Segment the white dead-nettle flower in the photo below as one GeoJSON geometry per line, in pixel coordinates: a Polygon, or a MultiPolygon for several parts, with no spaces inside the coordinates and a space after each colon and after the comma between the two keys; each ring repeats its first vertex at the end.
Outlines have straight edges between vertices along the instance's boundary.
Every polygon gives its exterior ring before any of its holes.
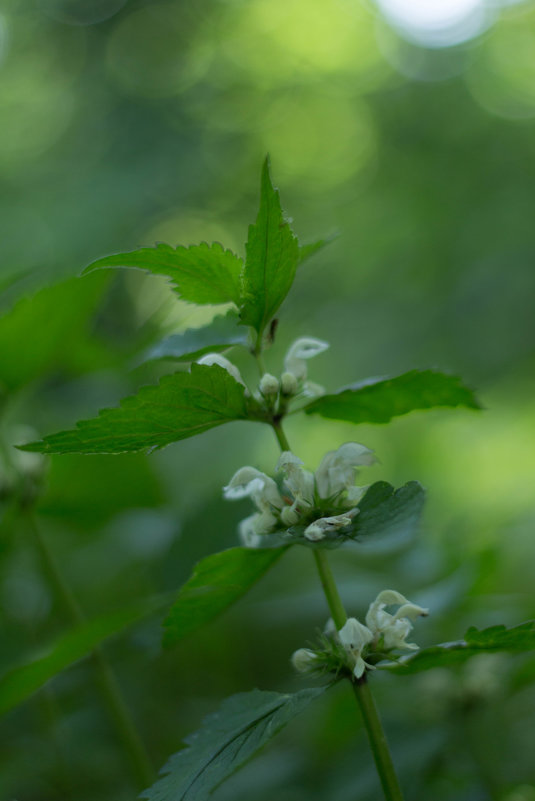
{"type": "Polygon", "coordinates": [[[301,522],[306,525],[304,536],[311,541],[320,541],[330,534],[350,525],[359,511],[357,505],[367,488],[354,486],[358,465],[371,465],[376,460],[371,450],[357,443],[346,443],[336,450],[326,454],[315,474],[305,469],[302,460],[289,451],[282,452],[275,469],[284,476],[281,491],[274,480],[252,467],[241,468],[233,477],[224,491],[226,499],[251,497],[259,512],[244,520],[240,527],[242,541],[252,546],[259,543],[259,536],[273,531],[277,528],[288,528],[301,522]],[[312,513],[317,507],[317,517],[312,513]]]}
{"type": "Polygon", "coordinates": [[[366,663],[361,655],[364,648],[372,642],[374,638],[372,631],[366,626],[361,623],[355,618],[348,618],[344,626],[339,630],[338,635],[340,641],[349,656],[354,675],[357,679],[361,678],[366,668],[371,666],[366,663]]]}
{"type": "Polygon", "coordinates": [[[298,672],[305,673],[313,670],[317,663],[317,656],[315,652],[309,649],[301,648],[294,652],[291,659],[293,666],[298,672]]]}
{"type": "Polygon", "coordinates": [[[359,512],[358,508],[354,508],[336,516],[321,518],[312,523],[305,529],[304,536],[311,541],[318,541],[324,539],[328,533],[335,532],[340,529],[350,525],[353,519],[359,512]]]}
{"type": "Polygon", "coordinates": [[[216,364],[223,368],[239,383],[246,387],[245,383],[238,368],[225,357],[217,353],[208,353],[198,360],[197,363],[201,365],[211,366],[216,364]]]}
{"type": "Polygon", "coordinates": [[[316,356],[324,352],[330,345],[322,340],[310,337],[303,337],[296,340],[290,347],[285,357],[284,364],[285,371],[283,375],[286,376],[285,381],[286,386],[291,387],[293,392],[287,392],[284,394],[295,394],[300,387],[302,391],[306,396],[314,396],[323,394],[325,390],[321,386],[307,381],[307,360],[316,356]],[[295,390],[294,388],[288,375],[293,375],[295,379],[295,390]]]}
{"type": "Polygon", "coordinates": [[[279,381],[276,377],[269,373],[265,373],[262,377],[259,384],[259,389],[261,394],[265,396],[274,396],[278,394],[279,390],[279,381]]]}
{"type": "Polygon", "coordinates": [[[412,621],[418,617],[428,615],[428,610],[410,602],[401,594],[393,590],[384,590],[378,594],[377,598],[371,603],[366,618],[366,624],[373,633],[376,642],[382,637],[385,650],[400,648],[411,650],[416,650],[419,646],[414,643],[407,643],[406,638],[412,629],[412,621]],[[399,605],[398,609],[393,615],[385,611],[385,606],[399,605]]]}

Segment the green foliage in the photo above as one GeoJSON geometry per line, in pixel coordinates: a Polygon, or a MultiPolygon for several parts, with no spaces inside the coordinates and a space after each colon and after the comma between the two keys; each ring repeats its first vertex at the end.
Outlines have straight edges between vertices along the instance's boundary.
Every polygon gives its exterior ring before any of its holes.
{"type": "Polygon", "coordinates": [[[250,226],[246,250],[246,258],[243,287],[243,298],[241,306],[241,318],[243,323],[251,326],[257,331],[259,339],[264,329],[279,307],[291,288],[299,259],[299,249],[297,240],[282,212],[278,190],[274,189],[270,175],[269,160],[265,159],[262,172],[260,207],[256,223],[250,226]]]}
{"type": "Polygon", "coordinates": [[[165,775],[140,796],[151,801],[204,801],[218,785],[232,774],[281,730],[289,722],[325,691],[325,687],[300,691],[293,695],[255,690],[233,696],[224,701],[219,712],[206,718],[201,729],[186,739],[187,747],[173,755],[161,772],[165,775]]]}
{"type": "Polygon", "coordinates": [[[209,366],[193,364],[190,372],[177,373],[163,377],[158,385],[144,387],[134,396],[124,399],[119,408],[102,410],[97,418],[79,422],[76,429],[57,433],[46,437],[42,441],[22,446],[22,450],[50,453],[120,453],[140,451],[148,448],[159,449],[173,442],[199,434],[223,423],[248,418],[248,406],[244,388],[223,368],[218,365],[209,366]]]}
{"type": "Polygon", "coordinates": [[[412,655],[403,657],[396,663],[386,663],[378,665],[397,673],[410,674],[437,667],[446,667],[462,663],[476,654],[483,652],[497,652],[501,651],[516,652],[535,650],[535,622],[534,620],[509,628],[502,625],[497,625],[481,630],[471,626],[467,631],[463,640],[438,645],[423,649],[412,655]]]}
{"type": "Polygon", "coordinates": [[[303,408],[307,414],[319,414],[326,418],[357,423],[387,423],[394,417],[406,414],[415,410],[429,409],[435,407],[451,407],[464,406],[474,409],[481,408],[472,391],[463,385],[459,378],[431,370],[413,370],[392,379],[375,379],[362,382],[333,394],[322,395],[303,408]]]}
{"type": "Polygon", "coordinates": [[[303,535],[307,525],[295,525],[286,530],[262,536],[262,547],[279,546],[283,544],[298,544],[313,549],[336,548],[349,541],[356,541],[374,536],[405,536],[414,532],[419,522],[425,498],[425,490],[418,482],[412,481],[397,489],[386,482],[380,481],[372,484],[358,505],[359,511],[351,525],[337,531],[327,532],[324,539],[312,542],[303,535]]]}
{"type": "Polygon", "coordinates": [[[213,619],[246,593],[282,555],[284,548],[269,549],[232,548],[207,557],[197,564],[191,577],[182,588],[165,622],[164,645],[173,645],[185,636],[213,619]]]}
{"type": "Polygon", "coordinates": [[[53,678],[76,662],[90,654],[95,648],[106,640],[155,613],[169,602],[169,597],[160,597],[141,601],[128,608],[109,613],[73,628],[59,638],[48,650],[46,654],[11,670],[0,678],[0,715],[19,705],[53,678]]]}
{"type": "Polygon", "coordinates": [[[321,250],[326,246],[331,243],[334,237],[327,237],[305,245],[299,246],[299,257],[298,264],[300,265],[321,250]]]}
{"type": "Polygon", "coordinates": [[[139,361],[143,362],[152,360],[165,359],[181,362],[188,362],[195,361],[208,352],[221,352],[234,345],[246,345],[248,341],[248,333],[245,329],[238,327],[239,319],[235,312],[231,311],[224,316],[217,316],[209,325],[193,329],[188,329],[183,333],[169,336],[146,351],[139,361]]]}
{"type": "Polygon", "coordinates": [[[127,267],[140,269],[154,274],[168,277],[175,290],[184,300],[200,304],[219,304],[233,302],[238,305],[240,301],[240,277],[243,265],[242,260],[229,250],[225,250],[220,243],[208,244],[204,242],[190,247],[179,246],[175,248],[161,242],[154,247],[146,247],[131,252],[111,255],[97,260],[89,265],[84,272],[89,272],[96,269],[115,267],[127,267]]]}
{"type": "Polygon", "coordinates": [[[64,369],[79,373],[97,366],[109,366],[114,361],[109,348],[98,342],[91,330],[93,319],[110,280],[105,276],[93,276],[82,281],[78,278],[65,281],[41,290],[31,297],[22,299],[0,318],[0,392],[3,387],[12,393],[45,374],[50,375],[54,370],[64,369]]]}

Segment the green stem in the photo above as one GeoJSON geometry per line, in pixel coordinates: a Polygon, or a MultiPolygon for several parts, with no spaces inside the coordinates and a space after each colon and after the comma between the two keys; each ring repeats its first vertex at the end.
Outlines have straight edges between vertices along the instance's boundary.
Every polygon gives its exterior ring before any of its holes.
{"type": "MultiPolygon", "coordinates": [[[[109,713],[115,725],[117,733],[130,760],[133,775],[140,788],[145,789],[153,783],[154,775],[150,760],[122,695],[120,687],[103,651],[97,646],[91,654],[101,692],[109,713]]],[[[27,514],[27,520],[35,540],[51,585],[57,598],[74,626],[80,626],[84,621],[84,616],[73,594],[64,580],[58,565],[43,536],[32,514],[27,514]]]]}
{"type": "Polygon", "coordinates": [[[352,684],[354,692],[361,711],[376,766],[381,782],[386,801],[403,801],[403,795],[397,777],[389,748],[372,692],[367,681],[366,674],[360,679],[352,684]]]}
{"type": "MultiPolygon", "coordinates": [[[[403,795],[396,774],[386,737],[370,687],[364,674],[361,679],[352,683],[356,698],[360,708],[386,801],[403,801],[403,795]]],[[[316,548],[313,553],[325,597],[333,620],[337,630],[341,629],[347,621],[347,615],[336,584],[325,550],[316,548]]],[[[291,449],[280,422],[273,422],[272,426],[282,451],[291,449]]]]}
{"type": "Polygon", "coordinates": [[[325,551],[320,549],[313,551],[314,556],[323,589],[335,627],[339,630],[343,627],[347,620],[347,615],[338,591],[325,551]]]}

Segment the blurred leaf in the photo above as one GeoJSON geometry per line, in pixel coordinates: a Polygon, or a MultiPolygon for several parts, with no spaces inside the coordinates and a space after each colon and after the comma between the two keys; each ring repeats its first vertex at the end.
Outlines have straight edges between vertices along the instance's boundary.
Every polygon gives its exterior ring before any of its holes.
{"type": "Polygon", "coordinates": [[[358,541],[364,537],[405,535],[412,532],[419,523],[425,497],[425,490],[417,481],[411,481],[396,490],[388,482],[378,481],[370,487],[358,505],[360,512],[353,520],[351,525],[337,531],[327,532],[324,539],[317,541],[310,541],[304,534],[308,524],[293,526],[286,530],[265,535],[261,539],[262,548],[278,547],[282,545],[297,544],[313,549],[336,548],[349,541],[358,541]]]}
{"type": "Polygon", "coordinates": [[[93,276],[86,279],[71,279],[44,289],[32,296],[21,300],[0,318],[0,386],[14,391],[45,374],[57,369],[69,369],[77,373],[96,367],[108,366],[114,362],[109,349],[97,341],[91,329],[93,318],[110,279],[106,277],[93,276]]]}
{"type": "Polygon", "coordinates": [[[209,556],[197,564],[191,577],[182,588],[165,622],[164,645],[172,645],[217,616],[249,590],[281,556],[285,549],[254,549],[241,547],[229,549],[209,556]]]}
{"type": "Polygon", "coordinates": [[[397,663],[380,663],[378,667],[385,668],[397,673],[409,674],[437,667],[444,667],[461,663],[478,653],[503,651],[518,652],[526,651],[535,649],[535,621],[529,621],[511,628],[507,628],[503,625],[497,625],[481,630],[472,627],[466,632],[464,640],[442,644],[423,649],[412,655],[401,657],[397,663]]]}
{"type": "Polygon", "coordinates": [[[221,706],[219,712],[207,717],[199,731],[185,739],[187,747],[172,756],[162,771],[163,776],[149,789],[140,795],[149,801],[182,801],[186,799],[204,801],[219,784],[231,775],[281,730],[289,722],[325,691],[326,687],[301,690],[293,695],[255,690],[235,695],[225,700],[221,706]]]}
{"type": "Polygon", "coordinates": [[[331,237],[324,238],[316,241],[299,247],[299,255],[298,264],[300,265],[332,242],[335,237],[331,235],[331,237]]]}
{"type": "Polygon", "coordinates": [[[129,252],[109,255],[91,263],[83,272],[86,273],[96,269],[120,267],[141,269],[154,274],[167,276],[178,294],[185,300],[199,304],[220,304],[229,302],[240,303],[241,274],[243,266],[242,260],[230,250],[226,250],[217,242],[210,245],[203,241],[198,245],[173,247],[163,243],[129,252]]]}
{"type": "Polygon", "coordinates": [[[274,189],[270,176],[269,159],[266,158],[262,169],[260,207],[256,223],[250,226],[246,251],[245,270],[243,276],[243,296],[241,310],[241,318],[243,323],[254,327],[260,337],[265,327],[274,315],[291,288],[299,259],[298,242],[282,212],[278,190],[274,189]]]}
{"type": "Polygon", "coordinates": [[[83,455],[67,455],[52,459],[44,491],[38,502],[39,513],[61,519],[63,523],[75,524],[85,528],[98,527],[120,512],[130,508],[145,508],[162,506],[165,502],[165,496],[154,471],[154,462],[141,453],[122,456],[119,472],[115,456],[101,455],[88,459],[83,455]]]}
{"type": "Polygon", "coordinates": [[[464,406],[474,409],[481,409],[480,405],[472,391],[463,385],[458,377],[448,375],[432,370],[413,370],[392,379],[374,379],[355,384],[334,394],[327,394],[315,399],[301,410],[309,414],[318,414],[327,418],[357,423],[386,423],[394,417],[406,414],[412,411],[437,407],[449,407],[464,406]]]}
{"type": "Polygon", "coordinates": [[[239,383],[223,368],[218,365],[205,366],[193,363],[190,372],[182,372],[164,376],[158,385],[143,387],[136,395],[124,399],[118,408],[102,410],[97,418],[78,422],[76,429],[60,432],[46,437],[41,441],[21,446],[21,450],[48,453],[120,453],[140,451],[148,448],[159,449],[173,442],[199,434],[223,423],[248,418],[248,409],[244,386],[239,383]]]}
{"type": "Polygon", "coordinates": [[[218,316],[208,325],[200,328],[188,329],[183,333],[170,336],[148,349],[139,359],[137,363],[161,359],[168,359],[178,361],[195,361],[208,352],[219,352],[225,350],[234,345],[247,345],[248,339],[248,333],[245,329],[238,327],[239,319],[235,312],[231,311],[226,316],[218,316]]]}
{"type": "Polygon", "coordinates": [[[109,613],[70,630],[56,641],[45,656],[40,657],[24,665],[12,669],[0,678],[0,715],[23,702],[52,678],[79,660],[87,656],[101,643],[110,637],[123,631],[132,625],[155,613],[169,603],[169,596],[159,596],[144,600],[126,609],[109,613]]]}

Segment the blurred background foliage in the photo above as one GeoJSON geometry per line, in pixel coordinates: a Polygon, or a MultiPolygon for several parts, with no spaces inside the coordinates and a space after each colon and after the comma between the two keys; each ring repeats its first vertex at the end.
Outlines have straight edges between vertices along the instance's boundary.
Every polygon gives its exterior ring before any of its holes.
{"type": "MultiPolygon", "coordinates": [[[[281,310],[278,339],[266,359],[275,373],[291,339],[308,334],[329,340],[332,349],[311,365],[311,378],[331,388],[367,377],[432,366],[462,375],[480,393],[486,412],[439,411],[410,415],[382,428],[295,417],[287,425],[292,448],[314,469],[323,452],[354,438],[375,449],[381,461],[363,480],[422,481],[430,494],[418,541],[371,543],[332,554],[349,613],[361,615],[376,592],[390,585],[433,611],[414,636],[421,645],[461,637],[467,625],[511,624],[535,616],[533,471],[535,467],[534,363],[535,3],[476,0],[203,0],[191,3],[132,0],[5,0],[0,16],[0,223],[3,259],[0,274],[0,380],[3,402],[2,435],[5,444],[66,427],[172,369],[170,363],[139,367],[137,356],[165,334],[205,324],[217,310],[196,311],[173,296],[164,281],[128,270],[77,277],[83,266],[101,255],[162,241],[172,244],[218,240],[242,253],[247,226],[256,213],[259,169],[266,150],[271,153],[275,181],[302,241],[338,232],[338,239],[299,271],[294,289],[281,310]]],[[[272,432],[249,424],[232,424],[149,456],[53,457],[37,502],[39,525],[88,618],[180,586],[199,557],[236,543],[236,522],[247,513],[247,504],[223,505],[220,489],[239,466],[249,463],[272,472],[278,451],[272,432]]],[[[177,649],[161,652],[160,617],[146,621],[106,647],[156,766],[230,693],[253,688],[290,689],[301,685],[289,666],[290,653],[310,640],[328,617],[309,554],[295,548],[238,606],[177,649]]],[[[461,670],[373,681],[409,799],[534,801],[533,717],[535,661],[485,656],[461,670]]],[[[90,664],[84,660],[1,720],[0,798],[20,801],[131,800],[136,791],[94,686],[90,664]]],[[[348,688],[338,687],[220,792],[216,799],[373,800],[380,791],[348,688]]],[[[5,491],[0,512],[1,669],[29,660],[68,627],[46,581],[32,538],[5,491]]],[[[253,375],[252,365],[239,356],[244,374],[253,375]]]]}

